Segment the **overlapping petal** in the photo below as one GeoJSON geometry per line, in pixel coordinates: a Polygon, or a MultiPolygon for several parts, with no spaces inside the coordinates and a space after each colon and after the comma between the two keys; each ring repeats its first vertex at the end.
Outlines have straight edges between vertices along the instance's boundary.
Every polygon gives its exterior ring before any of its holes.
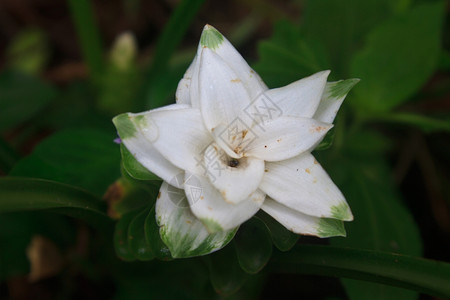
{"type": "Polygon", "coordinates": [[[249,105],[251,100],[249,93],[235,73],[220,56],[208,48],[203,48],[200,59],[199,86],[199,90],[200,107],[205,125],[211,131],[220,124],[231,124],[241,114],[245,107],[249,105]]]}
{"type": "Polygon", "coordinates": [[[247,145],[243,151],[246,156],[255,157],[267,161],[278,161],[291,158],[307,150],[313,145],[319,142],[333,125],[320,122],[310,118],[288,117],[283,116],[264,123],[264,126],[255,126],[256,138],[247,145]]]}
{"type": "Polygon", "coordinates": [[[210,183],[209,179],[203,176],[195,175],[186,171],[185,180],[185,190],[192,213],[205,225],[209,232],[215,232],[225,230],[229,230],[238,226],[253,216],[259,209],[263,203],[265,198],[265,194],[259,190],[255,191],[249,198],[237,204],[233,204],[227,203],[218,190],[210,183]]]}
{"type": "Polygon", "coordinates": [[[310,153],[306,152],[296,157],[286,160],[278,162],[267,162],[265,166],[266,171],[260,187],[265,193],[278,202],[286,206],[302,213],[321,218],[332,218],[347,221],[351,221],[353,217],[343,195],[320,165],[310,153]]]}
{"type": "Polygon", "coordinates": [[[211,136],[204,127],[199,110],[191,108],[186,108],[182,108],[176,109],[154,110],[139,114],[129,114],[130,121],[145,139],[165,158],[178,168],[195,172],[199,167],[199,162],[203,158],[202,153],[207,146],[212,140],[211,136]]]}
{"type": "Polygon", "coordinates": [[[331,71],[321,71],[310,76],[299,80],[286,86],[279,88],[271,89],[266,92],[267,97],[270,98],[281,111],[283,116],[305,117],[312,118],[317,109],[321,100],[323,92],[327,82],[327,78],[330,72],[331,71]]]}
{"type": "Polygon", "coordinates": [[[250,157],[237,160],[228,157],[224,151],[219,148],[217,144],[211,144],[204,153],[204,163],[207,175],[207,176],[214,187],[219,191],[223,198],[228,203],[236,204],[248,199],[251,194],[255,192],[260,184],[264,174],[264,161],[262,160],[250,157]]]}
{"type": "Polygon", "coordinates": [[[204,47],[208,48],[217,54],[233,71],[249,93],[252,100],[263,91],[267,90],[267,87],[257,73],[249,66],[245,60],[227,39],[218,31],[213,27],[209,25],[206,25],[202,33],[198,53],[199,54],[204,47]]]}
{"type": "Polygon", "coordinates": [[[198,69],[197,65],[199,62],[196,56],[193,61],[188,68],[185,73],[183,77],[178,84],[176,92],[176,103],[183,104],[191,105],[191,99],[190,92],[191,90],[192,78],[194,74],[194,71],[198,69]]]}
{"type": "Polygon", "coordinates": [[[349,79],[347,80],[342,80],[335,82],[331,82],[327,83],[322,98],[318,107],[314,115],[314,118],[320,121],[325,122],[332,123],[341,105],[348,93],[359,81],[359,79],[349,79]]]}
{"type": "Polygon", "coordinates": [[[301,213],[269,198],[267,198],[261,208],[263,210],[270,215],[281,224],[294,233],[306,235],[312,235],[320,237],[345,236],[345,230],[342,221],[333,219],[320,218],[301,213]]]}
{"type": "Polygon", "coordinates": [[[209,233],[205,227],[191,212],[183,189],[176,189],[163,182],[156,204],[156,215],[157,223],[160,227],[160,235],[165,244],[168,246],[173,257],[186,257],[197,256],[207,254],[222,248],[233,238],[236,230],[221,231],[216,233],[209,233]]]}

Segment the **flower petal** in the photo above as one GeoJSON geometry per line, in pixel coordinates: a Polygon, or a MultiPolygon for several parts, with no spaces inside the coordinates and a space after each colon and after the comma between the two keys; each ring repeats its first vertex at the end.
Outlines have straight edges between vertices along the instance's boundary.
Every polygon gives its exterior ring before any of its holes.
{"type": "Polygon", "coordinates": [[[267,198],[261,208],[263,210],[270,215],[281,224],[294,233],[306,235],[312,235],[324,238],[326,237],[339,236],[346,236],[345,228],[342,221],[333,219],[320,218],[304,214],[281,204],[269,198],[267,198]]]}
{"type": "Polygon", "coordinates": [[[347,95],[350,90],[359,82],[359,79],[349,79],[347,80],[342,80],[335,82],[328,82],[319,105],[314,115],[314,119],[318,120],[323,122],[332,123],[343,101],[347,95]]]}
{"type": "Polygon", "coordinates": [[[266,170],[260,188],[263,191],[269,196],[278,202],[288,207],[308,215],[323,218],[332,218],[347,221],[354,220],[349,207],[345,200],[343,195],[320,165],[310,153],[306,152],[291,159],[278,162],[266,162],[265,168],[266,170]]]}
{"type": "Polygon", "coordinates": [[[299,80],[284,87],[268,90],[265,94],[282,111],[282,115],[285,116],[304,117],[311,118],[316,111],[325,88],[327,78],[330,72],[329,70],[316,73],[308,77],[299,80]]]}
{"type": "Polygon", "coordinates": [[[214,128],[220,124],[230,125],[250,102],[250,97],[247,91],[241,81],[230,67],[229,68],[225,61],[208,48],[204,48],[200,56],[199,89],[200,106],[204,122],[208,130],[213,131],[214,128]]]}
{"type": "MultiPolygon", "coordinates": [[[[191,108],[181,108],[179,109],[158,109],[138,114],[128,114],[130,122],[160,154],[177,167],[184,170],[189,170],[196,173],[203,158],[203,152],[212,141],[212,139],[203,124],[199,110],[191,108]]],[[[170,107],[180,107],[180,105],[173,105],[170,107]]]]}
{"type": "Polygon", "coordinates": [[[139,130],[137,130],[136,126],[131,120],[129,114],[122,114],[115,117],[113,121],[117,129],[119,135],[122,141],[131,154],[134,156],[139,163],[162,179],[168,181],[175,177],[178,174],[184,172],[170,162],[157,151],[149,140],[145,138],[143,133],[139,130]]]}
{"type": "Polygon", "coordinates": [[[203,47],[209,48],[225,61],[228,66],[232,69],[249,93],[252,100],[254,98],[259,94],[267,89],[267,87],[257,73],[249,66],[245,60],[225,37],[213,27],[209,25],[206,25],[203,30],[201,37],[199,48],[199,53],[203,47]]]}
{"type": "Polygon", "coordinates": [[[235,229],[210,234],[203,225],[190,211],[188,202],[183,190],[177,189],[171,186],[167,182],[163,182],[160,191],[159,197],[156,203],[156,216],[161,238],[170,250],[171,254],[174,258],[178,258],[205,255],[220,249],[224,247],[234,236],[237,230],[235,229]]]}
{"type": "Polygon", "coordinates": [[[253,158],[242,158],[238,160],[228,157],[223,150],[219,148],[217,144],[211,144],[204,153],[204,162],[206,174],[213,186],[219,191],[223,198],[228,203],[237,204],[249,198],[251,194],[257,190],[264,174],[264,162],[265,161],[253,158]],[[233,167],[229,165],[233,163],[233,167]]]}
{"type": "Polygon", "coordinates": [[[182,104],[186,104],[191,105],[191,100],[190,93],[191,87],[192,77],[199,61],[196,56],[186,71],[183,77],[178,84],[176,92],[176,103],[182,104]]]}
{"type": "Polygon", "coordinates": [[[206,177],[199,175],[194,175],[190,172],[186,172],[184,185],[187,198],[192,212],[205,226],[209,232],[216,232],[225,230],[229,230],[238,226],[253,216],[260,208],[265,198],[265,194],[258,190],[253,193],[248,199],[237,204],[231,204],[226,202],[220,193],[209,181],[206,177]]]}
{"type": "Polygon", "coordinates": [[[278,161],[288,159],[298,155],[317,143],[324,137],[327,131],[334,125],[320,122],[310,118],[290,117],[286,117],[282,116],[264,123],[264,127],[255,126],[254,130],[257,137],[251,142],[243,150],[246,156],[259,158],[268,161],[278,161]]]}

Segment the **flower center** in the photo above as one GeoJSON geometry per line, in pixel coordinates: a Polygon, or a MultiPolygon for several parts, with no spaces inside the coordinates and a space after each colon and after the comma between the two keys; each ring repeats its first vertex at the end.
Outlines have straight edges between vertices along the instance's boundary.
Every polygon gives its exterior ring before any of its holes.
{"type": "Polygon", "coordinates": [[[236,168],[239,164],[239,160],[235,159],[236,158],[231,158],[228,162],[228,166],[231,167],[236,168]]]}

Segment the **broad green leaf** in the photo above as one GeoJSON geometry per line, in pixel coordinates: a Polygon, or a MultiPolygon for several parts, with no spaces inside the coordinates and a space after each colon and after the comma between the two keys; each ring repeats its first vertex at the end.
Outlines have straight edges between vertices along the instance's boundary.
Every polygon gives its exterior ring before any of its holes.
{"type": "Polygon", "coordinates": [[[299,235],[295,234],[288,230],[264,211],[260,210],[256,217],[262,220],[269,231],[273,243],[279,250],[284,251],[289,251],[297,242],[299,238],[299,235]]]}
{"type": "Polygon", "coordinates": [[[41,111],[53,100],[57,97],[57,92],[55,88],[35,77],[17,72],[9,71],[5,71],[0,74],[0,132],[14,128],[33,117],[41,111]]]}
{"type": "Polygon", "coordinates": [[[321,0],[319,1],[311,0],[306,3],[301,29],[304,36],[309,40],[313,40],[324,45],[330,58],[332,75],[337,75],[337,78],[344,77],[348,77],[348,70],[349,62],[354,52],[360,45],[361,41],[367,33],[377,24],[400,10],[401,6],[407,7],[409,4],[404,5],[405,0],[349,0],[345,1],[335,0],[321,0]]]}
{"type": "Polygon", "coordinates": [[[240,227],[234,241],[235,248],[239,263],[242,269],[248,273],[253,274],[257,273],[262,270],[269,260],[272,253],[272,241],[269,233],[263,222],[257,218],[252,218],[240,227]]]}
{"type": "MultiPolygon", "coordinates": [[[[425,293],[446,299],[450,297],[450,287],[449,283],[450,273],[450,263],[442,262],[389,252],[358,249],[343,247],[311,245],[299,245],[291,251],[274,254],[273,259],[268,267],[273,272],[303,274],[349,278],[391,285],[425,293]]],[[[388,299],[382,297],[376,299],[388,299]]],[[[359,284],[364,283],[359,280],[359,284]]],[[[370,299],[362,297],[361,299],[370,299]]]]}
{"type": "Polygon", "coordinates": [[[152,260],[155,256],[152,249],[150,244],[146,238],[145,229],[145,221],[149,211],[149,207],[148,209],[144,209],[136,215],[130,223],[128,229],[128,246],[131,253],[139,260],[152,260]]]}
{"type": "Polygon", "coordinates": [[[395,16],[373,29],[368,36],[365,46],[354,58],[351,65],[351,75],[362,79],[355,91],[356,97],[352,103],[360,110],[387,111],[406,101],[423,86],[436,69],[440,54],[441,34],[444,9],[444,2],[435,2],[416,6],[406,13],[395,16]]]}
{"type": "Polygon", "coordinates": [[[17,163],[10,173],[13,176],[21,176],[34,177],[53,180],[77,186],[92,192],[99,196],[103,195],[109,185],[113,183],[116,179],[120,177],[120,155],[118,146],[113,143],[114,136],[113,134],[91,129],[72,129],[59,132],[51,136],[39,144],[30,155],[17,163]]]}
{"type": "Polygon", "coordinates": [[[260,58],[259,62],[254,65],[255,70],[259,73],[265,82],[272,87],[277,87],[285,85],[295,81],[319,71],[325,70],[330,68],[327,57],[324,50],[319,43],[313,40],[307,40],[300,32],[296,25],[284,21],[276,24],[273,36],[268,40],[261,42],[258,47],[258,51],[260,58]]]}
{"type": "MultiPolygon", "coordinates": [[[[347,239],[332,239],[330,244],[341,246],[394,252],[419,256],[422,250],[420,236],[417,226],[408,210],[401,202],[399,195],[390,179],[390,172],[385,162],[381,159],[352,149],[352,144],[369,142],[373,138],[366,132],[363,139],[348,141],[346,151],[346,156],[337,158],[332,168],[327,169],[343,192],[352,210],[355,220],[347,224],[347,239]],[[358,152],[359,156],[351,155],[358,152]]],[[[416,293],[381,285],[377,285],[350,280],[342,280],[351,299],[397,299],[416,299],[416,293]]]]}
{"type": "Polygon", "coordinates": [[[206,257],[207,258],[210,276],[210,280],[216,292],[221,295],[225,296],[233,294],[241,288],[249,275],[242,270],[238,262],[234,247],[230,245],[229,246],[206,257]]]}
{"type": "Polygon", "coordinates": [[[160,180],[160,178],[151,172],[139,163],[136,159],[125,146],[123,143],[120,146],[121,153],[123,166],[129,175],[134,178],[140,180],[160,180]]]}

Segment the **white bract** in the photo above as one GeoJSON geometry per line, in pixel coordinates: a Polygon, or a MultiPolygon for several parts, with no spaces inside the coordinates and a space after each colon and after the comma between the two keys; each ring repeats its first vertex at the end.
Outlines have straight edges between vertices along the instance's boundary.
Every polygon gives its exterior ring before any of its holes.
{"type": "Polygon", "coordinates": [[[207,254],[224,246],[232,239],[237,228],[261,209],[294,233],[325,237],[345,235],[342,221],[351,221],[353,216],[342,194],[310,152],[318,145],[328,131],[342,102],[349,91],[359,81],[355,79],[327,83],[328,71],[323,71],[280,88],[269,89],[231,44],[213,27],[205,25],[196,56],[178,86],[175,104],[138,114],[129,113],[120,115],[113,120],[124,144],[140,164],[164,180],[156,205],[156,214],[161,236],[175,258],[207,254]]]}

